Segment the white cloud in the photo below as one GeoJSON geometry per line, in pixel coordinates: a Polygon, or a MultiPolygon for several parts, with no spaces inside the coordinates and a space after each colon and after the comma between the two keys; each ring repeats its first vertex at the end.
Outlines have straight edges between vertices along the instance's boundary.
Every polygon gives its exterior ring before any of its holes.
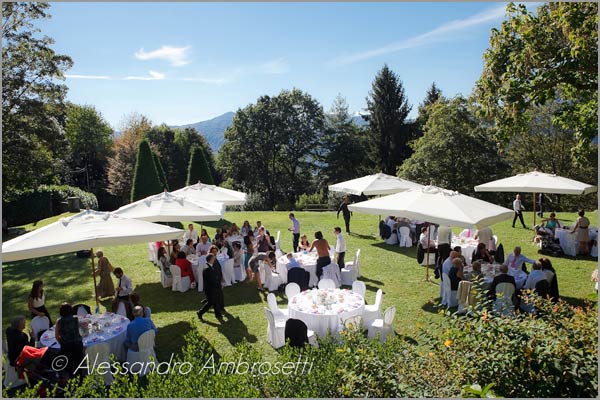
{"type": "Polygon", "coordinates": [[[181,81],[195,82],[208,84],[221,85],[225,84],[230,83],[234,80],[232,76],[229,77],[215,78],[191,77],[177,79],[181,81]]]}
{"type": "Polygon", "coordinates": [[[381,47],[336,58],[328,62],[329,65],[344,65],[351,64],[378,56],[397,52],[402,50],[419,47],[433,43],[451,40],[453,39],[452,33],[456,33],[469,28],[480,25],[503,18],[505,15],[506,4],[501,4],[464,19],[455,20],[443,24],[434,29],[419,35],[397,42],[391,43],[381,47]]]}
{"type": "Polygon", "coordinates": [[[134,54],[135,57],[140,60],[145,60],[160,59],[168,61],[171,65],[176,66],[183,66],[188,64],[191,62],[188,59],[188,52],[191,48],[191,46],[179,47],[163,46],[158,49],[151,51],[147,52],[142,48],[136,51],[134,54]]]}
{"type": "Polygon", "coordinates": [[[100,80],[108,80],[112,79],[108,76],[102,75],[93,75],[73,74],[66,74],[64,75],[66,78],[73,79],[79,79],[100,80]]]}
{"type": "Polygon", "coordinates": [[[166,76],[164,73],[162,73],[150,70],[149,72],[149,76],[128,76],[122,79],[127,80],[141,80],[145,81],[156,80],[165,80],[166,76]]]}
{"type": "Polygon", "coordinates": [[[282,57],[277,59],[273,60],[257,66],[255,69],[256,73],[269,75],[274,74],[284,74],[289,71],[289,67],[286,61],[282,57]]]}

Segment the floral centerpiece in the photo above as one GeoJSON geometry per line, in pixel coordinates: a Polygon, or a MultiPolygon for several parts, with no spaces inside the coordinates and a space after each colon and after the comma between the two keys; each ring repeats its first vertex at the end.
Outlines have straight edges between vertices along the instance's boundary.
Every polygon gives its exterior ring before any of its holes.
{"type": "Polygon", "coordinates": [[[318,290],[317,293],[316,300],[316,304],[325,306],[327,309],[331,309],[331,305],[335,304],[337,301],[336,296],[332,293],[331,293],[327,290],[318,290]]]}

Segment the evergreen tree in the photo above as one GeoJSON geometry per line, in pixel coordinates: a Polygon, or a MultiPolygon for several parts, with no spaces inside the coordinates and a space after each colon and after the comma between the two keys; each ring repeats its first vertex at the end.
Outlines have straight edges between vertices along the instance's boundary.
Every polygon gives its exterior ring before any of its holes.
{"type": "Polygon", "coordinates": [[[368,114],[366,118],[369,123],[368,135],[369,157],[375,165],[374,169],[395,176],[397,166],[410,156],[411,152],[408,143],[411,137],[411,127],[405,123],[407,117],[411,109],[401,79],[385,65],[378,73],[372,85],[372,90],[366,100],[368,114]]]}
{"type": "Polygon", "coordinates": [[[156,152],[152,151],[153,160],[158,173],[159,179],[163,188],[163,190],[169,190],[169,188],[165,173],[159,158],[156,152]]]}
{"type": "Polygon", "coordinates": [[[188,168],[187,185],[192,185],[200,181],[201,183],[213,185],[214,181],[210,172],[210,170],[203,151],[200,147],[194,146],[191,151],[189,166],[188,168]]]}
{"type": "Polygon", "coordinates": [[[442,91],[436,86],[435,82],[433,82],[430,87],[427,91],[423,102],[419,105],[418,110],[418,115],[416,121],[418,127],[422,133],[423,128],[427,122],[429,115],[429,107],[433,104],[437,102],[438,100],[443,99],[442,91]]]}
{"type": "Polygon", "coordinates": [[[133,179],[131,194],[131,201],[133,202],[155,194],[161,193],[163,191],[157,169],[154,161],[152,152],[149,144],[146,140],[142,140],[139,144],[133,179]]]}

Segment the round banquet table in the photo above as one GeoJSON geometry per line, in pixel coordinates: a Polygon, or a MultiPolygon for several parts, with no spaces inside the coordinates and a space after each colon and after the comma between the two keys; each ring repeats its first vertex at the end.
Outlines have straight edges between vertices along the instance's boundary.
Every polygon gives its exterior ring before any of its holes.
{"type": "Polygon", "coordinates": [[[471,264],[473,252],[476,250],[479,242],[476,239],[468,238],[453,237],[452,240],[451,247],[452,249],[457,246],[461,246],[461,253],[465,258],[467,264],[471,264]]]}
{"type": "MultiPolygon", "coordinates": [[[[317,254],[314,252],[310,253],[298,252],[299,253],[294,253],[294,257],[300,264],[302,268],[309,272],[310,276],[309,283],[309,287],[317,286],[318,280],[316,273],[317,254]]],[[[283,283],[287,283],[287,274],[288,270],[287,268],[288,260],[285,254],[277,259],[276,270],[279,275],[282,279],[283,283]]]]}
{"type": "MultiPolygon", "coordinates": [[[[484,282],[490,286],[493,281],[494,277],[500,274],[499,268],[501,264],[481,264],[481,271],[483,276],[484,282]]],[[[520,269],[508,268],[508,275],[513,276],[515,280],[516,288],[517,290],[523,288],[526,282],[528,276],[525,272],[520,269]]],[[[472,269],[471,265],[463,268],[470,280],[470,276],[472,269]]]]}
{"type": "MultiPolygon", "coordinates": [[[[558,228],[555,230],[554,237],[558,239],[563,252],[567,255],[575,257],[577,254],[578,246],[577,237],[577,233],[571,233],[572,227],[568,227],[564,228],[558,228]]],[[[598,228],[591,226],[589,228],[589,240],[597,240],[598,234],[598,228]]]]}
{"type": "MultiPolygon", "coordinates": [[[[195,279],[197,283],[197,290],[201,293],[203,290],[203,276],[202,274],[206,266],[206,255],[199,256],[192,254],[186,257],[191,264],[195,279]]],[[[223,278],[223,286],[231,286],[235,281],[233,262],[234,260],[219,252],[217,259],[222,268],[223,278]]]]}
{"type": "Polygon", "coordinates": [[[338,331],[341,324],[347,318],[356,316],[360,316],[364,313],[365,302],[363,297],[347,289],[314,289],[304,291],[296,295],[291,298],[288,305],[289,317],[301,320],[307,325],[308,329],[312,330],[320,337],[324,337],[329,333],[334,334],[338,331]],[[322,304],[325,297],[331,306],[326,306],[322,304]]]}
{"type": "MultiPolygon", "coordinates": [[[[123,361],[126,359],[126,352],[124,344],[126,337],[127,326],[130,322],[129,319],[123,316],[109,312],[110,313],[88,315],[84,317],[78,317],[80,322],[85,321],[89,323],[90,329],[89,335],[82,337],[84,347],[87,348],[100,343],[107,343],[110,348],[110,353],[115,355],[116,359],[123,361]],[[97,322],[100,331],[96,332],[93,328],[97,322]]],[[[56,341],[55,334],[55,326],[43,333],[40,339],[40,343],[44,346],[56,349],[60,349],[60,344],[56,341]]]]}

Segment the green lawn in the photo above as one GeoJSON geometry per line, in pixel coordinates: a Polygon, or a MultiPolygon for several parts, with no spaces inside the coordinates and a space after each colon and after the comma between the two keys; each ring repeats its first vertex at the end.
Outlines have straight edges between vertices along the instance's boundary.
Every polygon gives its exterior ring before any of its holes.
{"type": "MultiPolygon", "coordinates": [[[[266,321],[262,309],[266,304],[266,294],[257,292],[254,284],[240,284],[224,289],[226,308],[232,316],[221,325],[212,314],[205,316],[207,323],[199,323],[195,314],[203,295],[195,291],[181,293],[161,288],[159,269],[147,260],[147,244],[102,248],[114,267],[122,267],[132,279],[137,292],[141,295],[142,303],[152,308],[153,319],[159,328],[157,339],[157,354],[159,359],[169,358],[171,353],[178,353],[184,343],[183,336],[189,330],[198,329],[220,354],[230,352],[233,344],[245,339],[268,356],[275,351],[266,342],[266,321]]],[[[397,310],[395,326],[398,333],[409,336],[413,335],[417,322],[424,325],[441,317],[434,306],[439,296],[439,285],[422,281],[426,270],[416,263],[415,248],[404,249],[383,244],[376,236],[378,220],[376,216],[355,213],[351,223],[352,235],[346,235],[348,250],[346,258],[351,261],[356,248],[362,249],[361,271],[367,287],[367,302],[373,302],[376,289],[383,288],[383,308],[395,304],[397,310]]],[[[89,260],[76,258],[73,253],[6,264],[2,268],[3,284],[3,321],[5,328],[13,316],[19,314],[27,315],[27,296],[33,280],[42,278],[45,283],[47,306],[55,320],[61,302],[93,304],[94,293],[89,260]]],[[[596,302],[597,298],[590,276],[598,260],[590,259],[551,258],[557,271],[560,293],[566,301],[579,306],[586,299],[596,302]]],[[[274,236],[281,229],[282,249],[290,250],[292,238],[287,229],[290,225],[286,212],[228,212],[225,219],[241,226],[246,219],[253,224],[260,219],[274,236]]],[[[508,254],[516,244],[522,246],[524,255],[538,259],[537,247],[531,244],[532,231],[511,227],[511,220],[492,226],[508,254]]],[[[337,220],[333,212],[296,212],[302,231],[312,237],[313,232],[321,230],[330,243],[334,243],[333,226],[343,226],[343,220],[337,220]]],[[[25,226],[26,230],[36,229],[59,218],[56,217],[25,226]]],[[[559,218],[569,224],[574,221],[576,213],[559,213],[559,218]]],[[[532,225],[532,213],[525,213],[526,223],[532,225]]],[[[597,211],[588,215],[591,221],[598,221],[597,211]]],[[[277,294],[281,305],[285,307],[284,295],[277,294]]],[[[214,234],[214,228],[209,228],[209,234],[214,234]]],[[[111,306],[106,301],[103,306],[111,306]]]]}

